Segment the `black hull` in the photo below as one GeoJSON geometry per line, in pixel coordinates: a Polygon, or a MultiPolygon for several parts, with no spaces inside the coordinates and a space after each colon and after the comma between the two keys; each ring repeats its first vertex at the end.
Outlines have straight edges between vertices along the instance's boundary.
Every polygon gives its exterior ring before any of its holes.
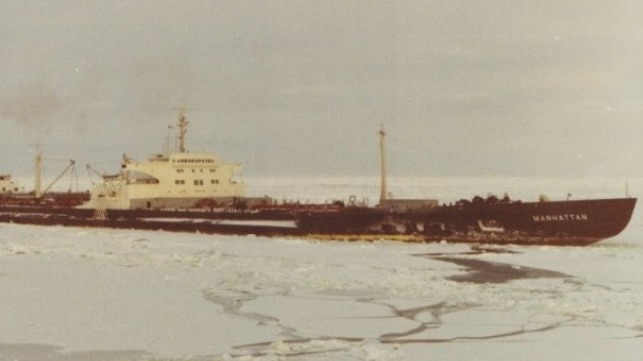
{"type": "Polygon", "coordinates": [[[335,236],[360,236],[403,235],[408,240],[514,244],[553,245],[588,245],[619,234],[629,224],[636,202],[635,198],[529,203],[516,202],[498,203],[480,202],[460,202],[455,205],[427,208],[419,210],[400,211],[379,208],[351,207],[322,210],[296,211],[278,210],[255,212],[230,212],[127,210],[108,210],[105,219],[97,219],[93,209],[0,206],[0,222],[9,222],[21,224],[116,228],[245,235],[250,234],[269,236],[312,236],[322,235],[331,239],[335,236]],[[280,225],[265,225],[266,221],[274,221],[280,225]]]}
{"type": "Polygon", "coordinates": [[[297,217],[297,225],[303,233],[313,234],[413,234],[422,236],[428,241],[439,241],[518,244],[584,245],[591,244],[618,234],[629,224],[637,199],[626,198],[624,199],[612,199],[525,203],[519,202],[495,203],[479,202],[475,203],[469,202],[420,210],[402,212],[371,208],[348,208],[337,211],[300,213],[297,217]]]}

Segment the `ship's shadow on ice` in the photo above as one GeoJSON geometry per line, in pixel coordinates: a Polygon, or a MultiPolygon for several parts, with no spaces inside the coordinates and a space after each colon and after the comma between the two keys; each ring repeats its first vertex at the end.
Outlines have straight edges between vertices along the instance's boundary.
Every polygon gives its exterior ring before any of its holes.
{"type": "Polygon", "coordinates": [[[474,259],[467,259],[442,256],[444,257],[431,257],[432,259],[447,262],[466,267],[470,272],[462,275],[453,275],[446,278],[452,281],[460,282],[483,283],[505,283],[509,281],[524,279],[549,278],[568,278],[572,276],[566,274],[550,270],[527,267],[501,263],[491,262],[474,259]]]}
{"type": "Polygon", "coordinates": [[[473,247],[470,252],[454,254],[440,253],[416,254],[416,256],[429,258],[440,261],[451,263],[464,267],[469,271],[465,274],[456,275],[445,277],[446,279],[457,282],[465,282],[482,284],[487,283],[505,283],[511,281],[525,279],[550,278],[571,278],[572,276],[567,274],[555,271],[544,269],[520,266],[506,263],[493,262],[477,259],[465,258],[461,256],[476,255],[487,253],[515,253],[517,252],[501,248],[491,248],[473,247]]]}

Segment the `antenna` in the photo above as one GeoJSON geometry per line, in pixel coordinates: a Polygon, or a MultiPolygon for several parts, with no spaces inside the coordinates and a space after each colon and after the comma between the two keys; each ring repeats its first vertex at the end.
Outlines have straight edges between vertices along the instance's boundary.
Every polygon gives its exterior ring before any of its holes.
{"type": "Polygon", "coordinates": [[[171,151],[172,150],[170,144],[170,132],[173,128],[173,126],[172,125],[168,125],[167,128],[167,133],[165,139],[164,150],[166,154],[169,154],[171,151]]]}

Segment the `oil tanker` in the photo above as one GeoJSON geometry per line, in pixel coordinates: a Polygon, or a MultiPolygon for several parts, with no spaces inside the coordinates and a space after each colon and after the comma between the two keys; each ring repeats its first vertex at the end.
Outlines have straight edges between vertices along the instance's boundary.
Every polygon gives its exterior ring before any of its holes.
{"type": "Polygon", "coordinates": [[[463,199],[453,204],[440,204],[437,200],[409,199],[391,199],[387,194],[385,138],[384,128],[380,129],[381,186],[379,204],[373,207],[358,203],[354,197],[345,202],[318,204],[279,203],[268,197],[246,197],[244,184],[234,177],[239,164],[222,162],[212,153],[186,151],[185,147],[186,119],[181,111],[178,124],[178,149],[171,150],[168,137],[166,151],[152,156],[147,161],[137,162],[124,155],[119,174],[101,176],[101,182],[90,192],[55,194],[40,190],[40,176],[37,170],[36,191],[27,193],[17,193],[17,187],[9,175],[0,176],[0,221],[26,224],[143,229],[220,234],[251,234],[272,236],[321,237],[328,239],[375,239],[393,237],[404,240],[543,245],[588,245],[619,234],[629,224],[637,199],[631,198],[550,201],[543,196],[538,202],[526,202],[490,195],[469,200],[463,199]]]}

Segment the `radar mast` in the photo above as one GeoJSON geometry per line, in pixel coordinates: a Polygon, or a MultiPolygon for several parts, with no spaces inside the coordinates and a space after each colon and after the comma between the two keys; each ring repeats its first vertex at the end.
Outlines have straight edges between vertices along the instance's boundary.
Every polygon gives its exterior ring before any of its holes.
{"type": "Polygon", "coordinates": [[[179,115],[178,126],[179,152],[183,153],[186,151],[185,148],[185,135],[187,131],[187,127],[188,123],[187,121],[184,113],[185,113],[184,109],[181,109],[179,115]]]}

